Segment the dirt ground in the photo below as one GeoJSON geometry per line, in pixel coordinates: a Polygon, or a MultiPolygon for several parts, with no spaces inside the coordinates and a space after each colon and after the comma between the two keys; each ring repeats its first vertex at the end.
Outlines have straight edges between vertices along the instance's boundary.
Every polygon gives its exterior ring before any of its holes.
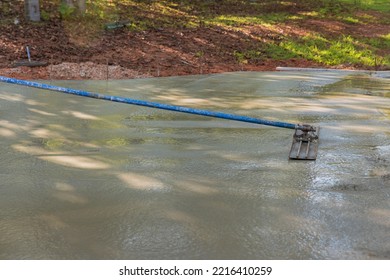
{"type": "MultiPolygon", "coordinates": [[[[170,29],[164,28],[153,30],[135,32],[125,28],[108,31],[102,30],[94,34],[77,33],[60,20],[53,20],[48,24],[28,24],[24,22],[5,25],[0,31],[0,75],[26,79],[121,79],[147,77],[172,76],[240,71],[257,71],[274,70],[279,66],[302,67],[324,67],[317,63],[303,59],[276,60],[271,58],[245,60],[240,62],[234,54],[237,51],[245,52],[247,50],[259,49],[259,42],[256,38],[260,36],[266,40],[278,40],[278,36],[304,36],[307,32],[314,31],[331,32],[335,37],[345,33],[370,36],[388,32],[388,26],[377,25],[367,26],[363,29],[360,25],[349,25],[334,21],[316,20],[301,21],[298,26],[295,22],[279,24],[272,31],[261,26],[249,26],[239,30],[219,27],[175,28],[170,29]],[[46,63],[46,66],[36,67],[14,66],[27,59],[26,46],[30,46],[31,60],[46,63]]],[[[341,65],[336,68],[348,68],[348,65],[341,65]]]]}

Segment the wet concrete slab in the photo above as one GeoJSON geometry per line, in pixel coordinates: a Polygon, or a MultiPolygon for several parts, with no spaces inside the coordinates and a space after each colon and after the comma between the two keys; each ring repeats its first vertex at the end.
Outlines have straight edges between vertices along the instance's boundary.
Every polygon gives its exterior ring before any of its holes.
{"type": "Polygon", "coordinates": [[[223,120],[108,102],[7,84],[0,84],[0,259],[390,259],[390,253],[390,101],[390,74],[334,71],[293,71],[289,72],[243,72],[212,75],[113,81],[47,81],[52,84],[101,93],[295,123],[308,123],[322,127],[317,161],[288,161],[288,155],[292,140],[293,130],[223,120]]]}

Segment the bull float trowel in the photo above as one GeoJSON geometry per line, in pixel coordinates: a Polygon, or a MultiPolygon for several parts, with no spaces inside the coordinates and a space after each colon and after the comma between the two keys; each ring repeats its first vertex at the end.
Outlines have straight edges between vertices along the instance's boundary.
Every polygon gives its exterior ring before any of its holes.
{"type": "Polygon", "coordinates": [[[307,124],[302,125],[276,121],[267,120],[251,117],[225,113],[193,108],[172,105],[140,100],[117,96],[106,95],[69,88],[61,87],[35,82],[22,80],[0,76],[0,82],[4,82],[8,83],[37,88],[65,93],[79,96],[99,99],[109,101],[129,104],[179,112],[204,116],[231,120],[258,124],[285,128],[294,129],[293,141],[289,156],[290,159],[309,160],[316,160],[319,141],[319,127],[315,127],[307,124]]]}
{"type": "Polygon", "coordinates": [[[310,125],[299,125],[295,128],[295,132],[293,136],[293,140],[289,155],[289,159],[304,160],[315,160],[317,156],[319,141],[319,127],[315,127],[310,125]]]}

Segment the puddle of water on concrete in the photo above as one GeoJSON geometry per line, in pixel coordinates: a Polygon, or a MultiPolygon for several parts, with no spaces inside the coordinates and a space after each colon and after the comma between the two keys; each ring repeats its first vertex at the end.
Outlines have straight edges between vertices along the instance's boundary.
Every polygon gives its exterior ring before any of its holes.
{"type": "Polygon", "coordinates": [[[251,72],[225,74],[121,81],[54,81],[59,85],[132,98],[221,111],[290,122],[307,122],[321,126],[321,142],[317,162],[287,161],[293,131],[282,129],[208,118],[83,98],[11,85],[0,85],[0,134],[2,138],[0,172],[0,258],[5,259],[366,259],[389,258],[390,246],[388,235],[390,224],[390,161],[389,104],[390,81],[374,75],[345,72],[251,72]]]}

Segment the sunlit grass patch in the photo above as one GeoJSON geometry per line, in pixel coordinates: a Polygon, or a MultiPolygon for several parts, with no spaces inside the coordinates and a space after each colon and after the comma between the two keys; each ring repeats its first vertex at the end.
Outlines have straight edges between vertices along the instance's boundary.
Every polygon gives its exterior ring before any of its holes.
{"type": "Polygon", "coordinates": [[[350,36],[346,36],[336,40],[331,40],[318,36],[316,37],[308,36],[296,41],[290,40],[281,42],[279,46],[285,50],[289,55],[293,54],[303,58],[331,66],[337,65],[366,66],[370,67],[377,66],[378,62],[384,63],[384,64],[388,63],[387,58],[379,57],[370,49],[361,45],[362,44],[350,36]]]}
{"type": "Polygon", "coordinates": [[[369,38],[368,38],[363,41],[367,43],[367,44],[376,48],[386,48],[390,50],[390,32],[389,34],[380,36],[379,37],[369,38]]]}
{"type": "Polygon", "coordinates": [[[352,16],[347,16],[343,18],[343,21],[347,23],[354,24],[356,24],[360,22],[361,21],[357,18],[352,16]]]}
{"type": "Polygon", "coordinates": [[[234,53],[233,54],[238,63],[245,64],[249,63],[249,61],[253,62],[265,59],[266,57],[265,51],[261,49],[249,49],[251,50],[239,51],[234,51],[234,53]]]}
{"type": "Polygon", "coordinates": [[[292,15],[284,13],[270,13],[268,14],[262,14],[257,16],[235,15],[220,15],[206,19],[205,21],[208,25],[231,26],[256,25],[269,25],[277,23],[284,22],[290,19],[299,19],[304,16],[298,15],[292,15]]]}
{"type": "Polygon", "coordinates": [[[361,8],[375,10],[383,12],[389,12],[390,10],[390,4],[389,0],[339,0],[342,2],[349,3],[349,4],[358,6],[361,8]]]}
{"type": "Polygon", "coordinates": [[[269,43],[266,48],[265,51],[267,55],[267,57],[278,60],[285,60],[299,57],[300,55],[297,53],[290,51],[289,50],[285,48],[284,44],[270,43],[269,43]]]}

